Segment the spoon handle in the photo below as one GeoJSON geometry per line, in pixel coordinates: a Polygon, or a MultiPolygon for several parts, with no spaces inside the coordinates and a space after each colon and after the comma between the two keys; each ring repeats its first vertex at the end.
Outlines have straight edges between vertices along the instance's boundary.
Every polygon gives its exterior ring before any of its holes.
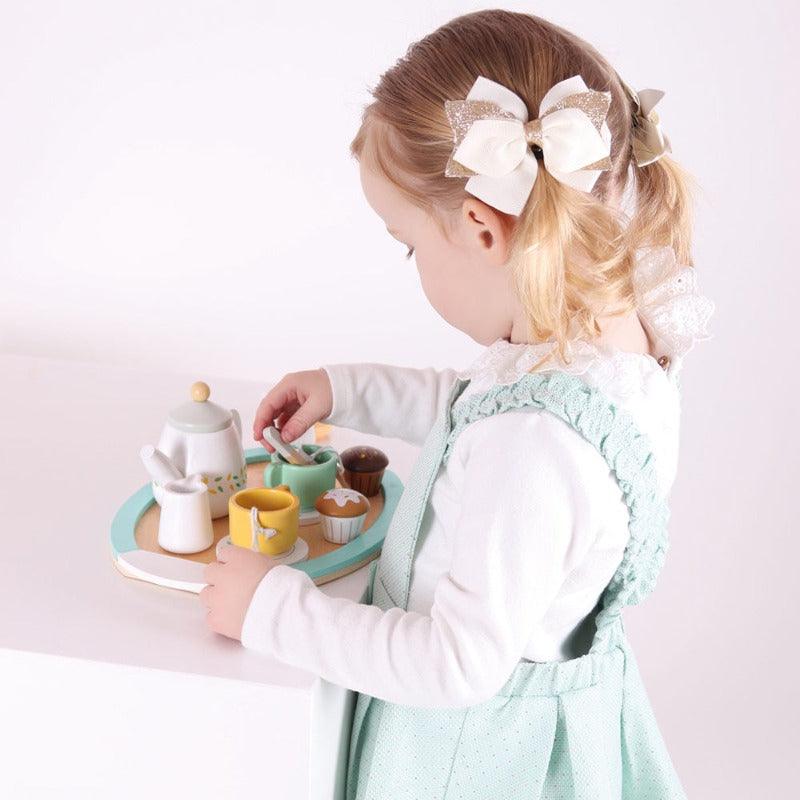
{"type": "Polygon", "coordinates": [[[306,465],[313,463],[313,459],[300,449],[296,448],[292,445],[283,441],[279,430],[274,426],[270,426],[264,430],[264,437],[289,463],[299,465],[306,465]]]}

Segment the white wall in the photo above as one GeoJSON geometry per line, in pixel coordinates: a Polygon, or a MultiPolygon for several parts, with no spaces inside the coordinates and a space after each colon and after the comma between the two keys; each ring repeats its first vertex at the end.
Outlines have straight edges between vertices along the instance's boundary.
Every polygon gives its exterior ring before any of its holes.
{"type": "MultiPolygon", "coordinates": [[[[339,361],[375,360],[420,365],[463,365],[479,351],[476,345],[442,321],[425,302],[414,267],[362,198],[356,165],[347,154],[368,89],[413,40],[476,4],[451,2],[269,4],[255,2],[4,3],[0,12],[0,347],[13,352],[150,365],[268,382],[286,371],[339,361]],[[315,323],[303,325],[298,315],[318,310],[315,323]]],[[[700,181],[695,254],[702,289],[717,302],[713,340],[699,344],[685,366],[681,467],[672,502],[672,547],[659,592],[628,616],[628,627],[665,736],[691,797],[782,797],[797,748],[796,632],[798,532],[797,344],[796,155],[797,61],[789,31],[797,30],[797,12],[790,2],[740,3],[567,3],[543,0],[502,5],[543,15],[593,41],[632,85],[666,90],[658,109],[676,156],[700,181]]]]}
{"type": "Polygon", "coordinates": [[[215,375],[259,378],[334,360],[416,360],[418,341],[435,360],[470,357],[476,346],[446,326],[424,300],[414,267],[361,196],[357,165],[347,154],[370,84],[421,30],[419,10],[410,8],[394,27],[374,17],[375,4],[322,5],[293,13],[282,3],[92,3],[7,5],[0,28],[0,89],[5,121],[0,130],[0,236],[3,276],[3,347],[14,351],[113,361],[158,363],[215,375]],[[302,314],[318,312],[315,324],[301,324],[302,314]]]}

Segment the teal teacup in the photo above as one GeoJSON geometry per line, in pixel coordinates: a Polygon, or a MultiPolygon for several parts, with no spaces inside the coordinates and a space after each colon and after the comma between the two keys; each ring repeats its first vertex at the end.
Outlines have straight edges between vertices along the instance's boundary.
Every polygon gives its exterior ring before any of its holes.
{"type": "MultiPolygon", "coordinates": [[[[320,494],[335,487],[337,474],[338,453],[332,450],[328,450],[320,455],[317,463],[308,465],[297,465],[287,462],[277,451],[270,454],[270,460],[264,468],[264,486],[273,488],[283,484],[288,485],[292,493],[298,496],[300,503],[300,512],[308,517],[312,515],[316,518],[315,502],[320,494]]],[[[321,446],[314,444],[301,444],[302,449],[311,456],[321,446]]]]}

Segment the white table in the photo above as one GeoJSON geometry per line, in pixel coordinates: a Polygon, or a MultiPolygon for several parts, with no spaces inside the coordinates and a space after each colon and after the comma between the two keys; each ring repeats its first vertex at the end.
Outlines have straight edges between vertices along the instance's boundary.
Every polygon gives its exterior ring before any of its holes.
{"type": "MultiPolygon", "coordinates": [[[[112,365],[0,354],[0,490],[3,552],[0,561],[0,798],[122,798],[135,797],[338,798],[342,787],[343,723],[352,695],[311,674],[257,654],[207,629],[198,596],[123,577],[113,565],[108,536],[111,521],[121,502],[149,480],[137,455],[142,444],[156,443],[169,410],[185,401],[195,379],[210,384],[214,402],[238,408],[243,418],[245,448],[257,446],[249,436],[257,403],[278,376],[268,376],[261,385],[197,375],[165,374],[112,365]]],[[[404,482],[418,450],[408,444],[334,427],[331,443],[341,449],[356,443],[376,444],[390,456],[390,467],[404,482]]],[[[329,594],[359,599],[365,586],[366,567],[322,587],[329,594]]]]}

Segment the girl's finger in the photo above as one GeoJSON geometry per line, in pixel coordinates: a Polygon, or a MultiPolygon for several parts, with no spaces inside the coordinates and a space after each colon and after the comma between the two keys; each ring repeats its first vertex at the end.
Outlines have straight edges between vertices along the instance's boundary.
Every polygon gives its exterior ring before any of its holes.
{"type": "Polygon", "coordinates": [[[284,409],[275,420],[275,426],[279,429],[281,429],[285,423],[297,409],[297,408],[290,409],[292,410],[284,409]]]}
{"type": "Polygon", "coordinates": [[[219,564],[216,562],[212,562],[207,564],[203,571],[204,579],[207,585],[213,586],[215,583],[218,576],[219,564]]]}
{"type": "Polygon", "coordinates": [[[210,609],[212,605],[212,599],[213,587],[210,585],[206,585],[199,593],[199,598],[204,606],[208,609],[210,609]]]}
{"type": "Polygon", "coordinates": [[[272,425],[275,418],[284,407],[295,398],[294,391],[280,381],[261,401],[256,412],[253,424],[253,437],[258,442],[263,436],[264,429],[272,425]]]}
{"type": "MultiPolygon", "coordinates": [[[[295,400],[291,400],[284,408],[275,419],[273,424],[280,430],[287,419],[299,408],[299,403],[295,400]]],[[[275,452],[275,449],[262,435],[261,439],[255,439],[259,442],[271,453],[275,452]]]]}
{"type": "Polygon", "coordinates": [[[227,543],[219,548],[219,552],[217,556],[219,562],[224,563],[229,563],[231,556],[235,551],[236,546],[229,543],[227,543]]]}
{"type": "Polygon", "coordinates": [[[314,410],[311,402],[307,401],[299,407],[295,413],[283,424],[280,430],[282,442],[290,442],[296,439],[304,433],[317,419],[314,415],[314,410]]]}
{"type": "MultiPolygon", "coordinates": [[[[296,409],[297,403],[293,403],[281,411],[274,421],[274,426],[279,430],[281,429],[286,419],[288,419],[296,409]],[[290,407],[294,405],[294,409],[290,407]]],[[[275,453],[275,448],[264,437],[263,438],[255,440],[262,444],[269,453],[275,453]]]]}

